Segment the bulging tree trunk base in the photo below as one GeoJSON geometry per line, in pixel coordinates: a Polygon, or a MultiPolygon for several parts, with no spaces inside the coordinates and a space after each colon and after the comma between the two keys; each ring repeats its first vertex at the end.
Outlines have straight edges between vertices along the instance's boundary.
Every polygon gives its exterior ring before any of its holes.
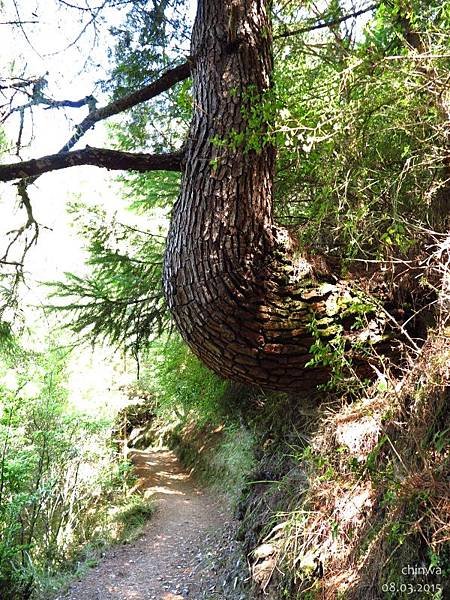
{"type": "Polygon", "coordinates": [[[218,374],[234,380],[276,390],[307,390],[328,380],[333,367],[333,350],[340,360],[352,347],[357,370],[366,372],[368,367],[361,348],[363,344],[377,344],[378,349],[389,351],[383,314],[348,282],[318,275],[308,258],[295,255],[286,236],[272,220],[273,182],[275,153],[273,147],[263,141],[265,123],[251,123],[249,117],[258,102],[262,103],[271,86],[272,66],[270,25],[267,0],[200,0],[192,38],[194,102],[195,111],[191,127],[181,194],[174,208],[165,258],[164,279],[165,292],[169,307],[182,336],[197,356],[218,374]],[[254,139],[255,127],[261,139],[260,148],[249,148],[249,138],[254,139]]]}

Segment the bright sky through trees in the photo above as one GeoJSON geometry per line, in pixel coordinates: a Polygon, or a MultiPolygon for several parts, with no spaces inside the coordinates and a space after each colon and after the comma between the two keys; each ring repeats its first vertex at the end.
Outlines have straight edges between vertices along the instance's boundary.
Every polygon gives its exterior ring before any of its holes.
{"type": "MultiPolygon", "coordinates": [[[[108,79],[109,59],[108,54],[115,42],[111,31],[111,27],[120,27],[128,8],[126,4],[115,8],[104,8],[100,11],[79,10],[73,7],[90,7],[92,3],[73,3],[56,0],[39,0],[23,3],[12,0],[6,0],[3,4],[1,23],[21,21],[21,26],[0,25],[0,61],[2,73],[16,76],[23,72],[24,76],[45,77],[46,83],[45,92],[48,97],[57,100],[77,100],[91,94],[95,96],[98,107],[107,103],[109,98],[102,90],[100,82],[108,79]]],[[[94,167],[80,167],[75,171],[67,170],[42,176],[32,188],[33,206],[38,222],[50,229],[41,228],[39,242],[27,259],[26,269],[31,275],[30,279],[53,279],[64,271],[79,269],[83,260],[80,245],[68,223],[65,207],[66,203],[75,199],[89,203],[102,204],[110,213],[124,209],[118,186],[114,184],[115,176],[94,167]]],[[[80,108],[63,108],[46,110],[39,106],[32,114],[25,113],[22,140],[24,147],[20,153],[21,160],[56,152],[68,140],[75,125],[85,117],[88,109],[84,106],[80,108]]],[[[13,207],[17,206],[17,200],[10,188],[2,191],[0,198],[0,235],[2,239],[8,231],[22,224],[23,214],[14,213],[13,207]]],[[[17,159],[15,148],[20,127],[20,111],[16,111],[6,120],[5,127],[12,153],[2,158],[5,163],[17,159]]],[[[79,146],[111,147],[105,122],[101,122],[84,136],[79,146]]],[[[192,2],[189,14],[185,15],[187,21],[192,21],[196,2],[192,2]]]]}
{"type": "MultiPolygon", "coordinates": [[[[75,10],[56,0],[41,0],[22,2],[5,0],[2,7],[0,23],[23,21],[23,26],[0,25],[0,71],[4,76],[45,77],[47,84],[45,90],[47,96],[56,100],[77,100],[91,94],[95,96],[99,106],[106,104],[110,98],[102,90],[99,81],[108,79],[108,52],[115,42],[109,28],[120,25],[125,16],[126,8],[104,9],[95,24],[89,23],[90,13],[75,10]]],[[[126,210],[120,186],[115,181],[117,173],[110,174],[105,170],[87,166],[42,175],[29,189],[35,216],[41,226],[38,242],[27,255],[25,266],[25,286],[22,291],[22,308],[26,313],[28,324],[38,328],[45,335],[46,325],[34,308],[46,302],[47,288],[39,283],[61,278],[66,270],[82,274],[85,270],[83,244],[71,224],[72,218],[66,211],[67,202],[80,201],[89,204],[100,204],[111,214],[118,212],[122,221],[136,223],[136,216],[126,210]]],[[[86,116],[88,107],[64,108],[46,110],[38,106],[30,113],[25,112],[21,152],[16,156],[16,145],[20,122],[20,111],[16,110],[4,123],[10,151],[2,157],[2,163],[23,160],[56,152],[70,137],[75,126],[86,116]]],[[[70,394],[79,409],[99,411],[99,402],[92,404],[93,396],[111,407],[123,403],[123,394],[117,391],[117,386],[134,378],[135,362],[111,361],[112,352],[98,347],[96,352],[85,351],[71,360],[70,394]]],[[[18,210],[18,198],[13,187],[3,185],[0,194],[0,238],[3,247],[7,232],[23,225],[23,211],[18,210]]],[[[111,147],[107,122],[100,122],[84,136],[79,146],[111,147]]],[[[22,96],[11,108],[27,103],[27,98],[22,96]]],[[[1,112],[9,110],[6,104],[1,112]]]]}
{"type": "MultiPolygon", "coordinates": [[[[1,26],[0,48],[1,72],[18,74],[23,69],[37,77],[45,76],[48,83],[46,92],[50,98],[76,100],[92,93],[102,102],[106,101],[97,82],[105,76],[107,65],[107,51],[113,40],[105,26],[94,29],[86,20],[85,14],[63,6],[51,1],[30,2],[19,4],[6,0],[2,14],[2,22],[17,20],[16,7],[20,10],[20,18],[26,22],[22,27],[1,26]]],[[[44,176],[32,187],[33,204],[38,222],[50,229],[41,228],[38,244],[29,255],[26,266],[30,281],[54,278],[67,270],[80,269],[83,259],[80,241],[76,237],[65,211],[67,201],[79,198],[86,202],[102,202],[113,211],[119,209],[120,201],[117,191],[109,187],[112,179],[107,172],[91,167],[82,167],[75,172],[65,171],[44,176]]],[[[28,144],[19,157],[23,159],[55,152],[68,138],[72,129],[86,114],[87,107],[73,109],[35,110],[32,118],[25,114],[24,139],[28,144]]],[[[20,223],[23,215],[12,212],[18,202],[11,191],[2,190],[0,201],[0,234],[3,238],[6,232],[20,223]]],[[[105,123],[101,123],[84,137],[83,144],[108,146],[105,123]]],[[[20,113],[16,112],[4,125],[14,154],[14,145],[18,134],[20,113]]],[[[108,27],[121,21],[121,13],[107,10],[108,27]]],[[[43,297],[34,287],[28,295],[28,302],[35,303],[43,297]]],[[[18,157],[4,157],[5,162],[18,157]]]]}
{"type": "MultiPolygon", "coordinates": [[[[77,44],[71,45],[80,33],[84,25],[75,19],[73,10],[55,11],[55,2],[27,3],[20,15],[21,19],[37,23],[24,24],[23,29],[16,27],[1,26],[0,50],[2,73],[12,72],[16,74],[26,67],[36,77],[45,76],[48,82],[46,91],[50,97],[58,99],[77,99],[98,90],[94,80],[98,76],[93,69],[93,63],[106,65],[106,44],[97,44],[94,51],[90,51],[94,43],[91,28],[87,28],[77,44]]],[[[32,192],[37,219],[51,231],[42,228],[38,245],[30,254],[26,267],[31,280],[52,277],[81,263],[80,244],[69,226],[65,211],[65,202],[80,193],[88,202],[94,189],[98,195],[107,190],[108,174],[93,168],[82,168],[75,173],[65,172],[43,177],[33,187],[32,192]]],[[[69,136],[71,128],[85,115],[86,107],[79,109],[35,110],[31,121],[30,115],[25,115],[24,128],[24,138],[28,143],[23,158],[55,152],[69,136]]],[[[2,236],[23,217],[19,214],[14,215],[12,209],[17,203],[12,193],[2,190],[0,210],[2,236]]],[[[5,125],[7,135],[13,146],[13,152],[19,126],[20,113],[16,112],[8,120],[5,125]]],[[[86,137],[86,143],[102,145],[106,140],[105,127],[100,125],[86,137]]],[[[14,7],[15,3],[6,2],[3,13],[3,21],[17,20],[14,7]]],[[[36,296],[34,292],[30,297],[30,302],[36,302],[36,296]]]]}

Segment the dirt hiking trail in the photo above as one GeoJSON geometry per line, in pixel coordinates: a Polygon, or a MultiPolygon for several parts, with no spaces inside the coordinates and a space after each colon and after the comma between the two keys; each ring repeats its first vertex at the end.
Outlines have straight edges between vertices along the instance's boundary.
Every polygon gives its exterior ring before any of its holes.
{"type": "Polygon", "coordinates": [[[140,489],[156,501],[156,511],[147,524],[142,534],[135,542],[110,549],[102,560],[79,581],[71,585],[69,591],[56,600],[185,600],[216,599],[224,597],[215,588],[214,566],[212,558],[218,538],[216,533],[222,530],[229,516],[224,504],[210,493],[197,487],[190,476],[183,470],[174,454],[166,450],[151,450],[147,451],[131,451],[130,457],[134,463],[140,489]]]}

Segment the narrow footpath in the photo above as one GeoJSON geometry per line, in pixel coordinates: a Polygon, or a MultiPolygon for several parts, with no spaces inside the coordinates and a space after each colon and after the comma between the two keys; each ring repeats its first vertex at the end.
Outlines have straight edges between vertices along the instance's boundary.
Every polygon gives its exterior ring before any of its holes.
{"type": "Polygon", "coordinates": [[[157,508],[138,540],[130,544],[115,547],[108,551],[103,559],[80,580],[72,585],[67,593],[56,600],[217,600],[224,597],[216,588],[214,557],[218,536],[229,517],[223,504],[209,492],[198,488],[188,474],[183,470],[174,454],[169,451],[150,450],[146,451],[133,451],[131,455],[139,481],[139,486],[147,496],[155,500],[157,508]]]}

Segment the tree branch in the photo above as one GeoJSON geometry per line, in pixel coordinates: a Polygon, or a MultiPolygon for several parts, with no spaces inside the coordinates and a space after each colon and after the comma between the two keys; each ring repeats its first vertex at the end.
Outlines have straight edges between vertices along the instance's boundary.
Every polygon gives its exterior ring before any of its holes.
{"type": "Polygon", "coordinates": [[[374,10],[379,7],[379,3],[375,3],[352,13],[350,13],[342,17],[321,22],[314,25],[309,26],[293,30],[287,30],[282,33],[275,35],[273,39],[279,39],[306,33],[320,29],[337,25],[350,19],[355,18],[370,11],[374,10]]]}
{"type": "Polygon", "coordinates": [[[70,100],[55,100],[48,98],[44,97],[41,102],[47,105],[47,108],[59,108],[63,107],[74,108],[80,108],[88,104],[90,110],[95,110],[95,105],[96,101],[93,95],[88,95],[81,99],[76,101],[70,100]]]}
{"type": "Polygon", "coordinates": [[[4,21],[0,22],[0,25],[15,25],[32,24],[36,24],[40,22],[36,20],[14,20],[12,21],[4,21]]]}
{"type": "Polygon", "coordinates": [[[132,153],[87,146],[83,149],[49,155],[37,159],[11,164],[0,165],[0,181],[4,182],[19,179],[24,179],[38,176],[44,173],[80,165],[91,165],[116,170],[152,171],[156,170],[181,171],[183,154],[178,152],[163,154],[132,153]]]}
{"type": "Polygon", "coordinates": [[[191,70],[191,61],[189,60],[184,63],[174,68],[167,71],[158,79],[150,84],[115,101],[103,107],[92,111],[77,126],[73,135],[67,143],[61,148],[60,152],[66,152],[72,148],[84,134],[98,122],[124,111],[157,96],[173,87],[177,83],[186,79],[190,76],[191,70]]]}
{"type": "MultiPolygon", "coordinates": [[[[2,116],[1,122],[5,122],[12,114],[19,112],[23,114],[25,110],[34,106],[42,105],[45,106],[45,111],[54,108],[80,108],[86,105],[89,107],[90,113],[95,111],[95,107],[96,99],[91,95],[87,96],[79,100],[74,101],[70,100],[53,100],[42,95],[36,96],[38,97],[33,96],[31,101],[27,102],[28,103],[13,108],[4,116],[2,116]]],[[[9,86],[12,88],[17,89],[17,86],[9,86]]]]}
{"type": "MultiPolygon", "coordinates": [[[[37,83],[41,78],[26,79],[19,77],[14,77],[12,78],[4,79],[0,79],[0,81],[7,81],[10,79],[10,83],[4,85],[0,83],[0,90],[11,89],[17,89],[24,88],[28,87],[37,83]]],[[[31,97],[33,95],[30,93],[27,94],[31,97]]]]}

